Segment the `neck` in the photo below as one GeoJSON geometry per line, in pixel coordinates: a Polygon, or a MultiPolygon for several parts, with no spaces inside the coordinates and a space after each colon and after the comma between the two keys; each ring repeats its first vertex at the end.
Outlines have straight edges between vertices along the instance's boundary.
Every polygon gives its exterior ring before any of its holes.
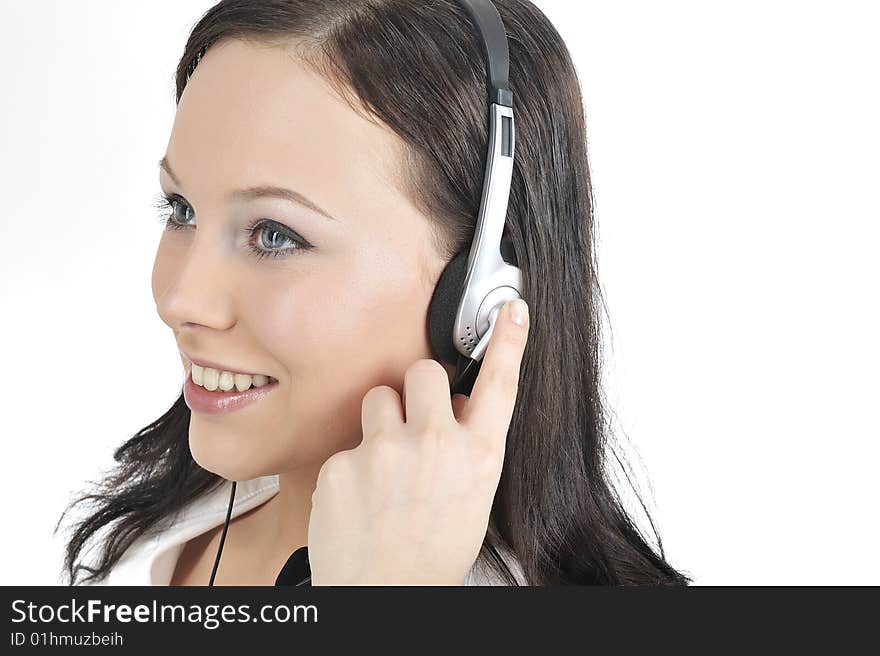
{"type": "Polygon", "coordinates": [[[283,562],[295,550],[308,544],[308,527],[311,509],[311,497],[316,485],[320,465],[313,467],[306,466],[279,474],[279,491],[271,498],[256,509],[254,531],[250,533],[259,541],[259,551],[268,558],[276,560],[283,557],[283,562]]]}

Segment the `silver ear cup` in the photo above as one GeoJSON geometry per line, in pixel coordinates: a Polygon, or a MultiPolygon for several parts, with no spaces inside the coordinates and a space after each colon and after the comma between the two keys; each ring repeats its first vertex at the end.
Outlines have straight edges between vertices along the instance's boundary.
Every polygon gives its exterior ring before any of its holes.
{"type": "MultiPolygon", "coordinates": [[[[484,298],[479,306],[475,321],[464,321],[462,333],[456,337],[455,325],[459,306],[462,301],[469,250],[463,249],[446,266],[438,280],[430,303],[428,315],[428,330],[434,357],[440,361],[450,364],[456,364],[461,354],[473,358],[473,353],[489,326],[489,314],[496,305],[500,307],[506,302],[521,297],[516,288],[504,286],[495,289],[484,298]]],[[[510,239],[503,239],[500,248],[503,262],[517,268],[517,259],[510,239]]],[[[521,287],[521,273],[516,285],[521,287]]]]}

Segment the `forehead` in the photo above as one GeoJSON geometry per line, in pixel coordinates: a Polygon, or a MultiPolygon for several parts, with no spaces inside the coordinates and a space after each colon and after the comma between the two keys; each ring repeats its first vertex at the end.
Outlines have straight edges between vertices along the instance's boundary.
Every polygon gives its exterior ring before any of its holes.
{"type": "Polygon", "coordinates": [[[232,187],[267,184],[293,186],[343,221],[353,210],[401,200],[396,189],[402,143],[388,127],[368,119],[351,108],[324,79],[293,55],[293,50],[230,40],[213,45],[200,61],[179,102],[167,151],[168,158],[183,185],[198,185],[201,192],[222,194],[232,187]],[[377,197],[377,187],[384,189],[377,197]]]}

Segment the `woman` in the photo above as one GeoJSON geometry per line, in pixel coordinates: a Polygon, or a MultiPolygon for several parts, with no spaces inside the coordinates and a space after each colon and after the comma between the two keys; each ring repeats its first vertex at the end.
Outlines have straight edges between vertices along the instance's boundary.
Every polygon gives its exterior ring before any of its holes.
{"type": "Polygon", "coordinates": [[[575,70],[560,36],[543,14],[526,0],[495,2],[508,34],[517,126],[517,152],[505,232],[523,274],[523,293],[532,317],[520,334],[504,308],[471,398],[454,395],[443,430],[417,434],[442,436],[431,455],[412,456],[413,436],[401,438],[385,459],[372,457],[391,424],[400,430],[411,405],[436,408],[454,368],[432,360],[425,316],[438,278],[455,254],[470,246],[481,197],[488,136],[485,60],[472,23],[458,2],[383,0],[224,0],[207,12],[191,33],[176,74],[178,110],[160,173],[163,233],[153,269],[152,289],[160,317],[173,331],[187,379],[183,393],[166,413],[118,448],[117,465],[98,489],[73,502],[97,502],[71,533],[64,568],[71,583],[205,584],[222,540],[228,481],[240,481],[216,583],[273,584],[296,562],[311,560],[312,583],[583,584],[687,584],[690,579],[669,565],[642,537],[614,491],[605,458],[611,436],[600,384],[600,290],[595,269],[592,200],[582,99],[575,70]],[[497,472],[474,461],[473,436],[451,440],[465,419],[494,426],[497,472]],[[205,390],[256,387],[244,408],[212,404],[205,390]],[[409,512],[366,517],[382,495],[399,495],[409,512]],[[519,382],[514,390],[488,390],[505,376],[519,382]],[[98,559],[85,563],[85,546],[100,544],[98,559]],[[489,364],[507,373],[487,378],[489,364]],[[296,191],[267,194],[267,185],[296,191]]]}

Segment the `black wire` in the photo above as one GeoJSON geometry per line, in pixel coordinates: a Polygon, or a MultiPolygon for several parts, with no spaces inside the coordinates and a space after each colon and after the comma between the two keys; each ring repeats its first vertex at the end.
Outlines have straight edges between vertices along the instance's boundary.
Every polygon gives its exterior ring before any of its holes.
{"type": "Polygon", "coordinates": [[[213,586],[227,532],[230,520],[236,489],[236,481],[232,481],[230,498],[226,517],[218,549],[209,582],[209,586],[213,586]]]}
{"type": "Polygon", "coordinates": [[[470,396],[476,378],[476,374],[479,369],[479,362],[468,357],[459,354],[456,370],[451,387],[451,394],[459,393],[470,396]]]}

